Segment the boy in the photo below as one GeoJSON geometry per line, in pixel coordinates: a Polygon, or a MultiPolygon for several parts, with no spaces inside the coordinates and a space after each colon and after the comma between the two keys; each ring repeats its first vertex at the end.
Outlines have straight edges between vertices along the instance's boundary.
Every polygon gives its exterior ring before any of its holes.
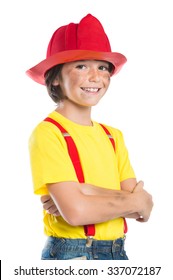
{"type": "Polygon", "coordinates": [[[91,119],[91,110],[105,94],[108,89],[112,75],[119,72],[126,60],[125,56],[119,53],[112,52],[108,38],[99,20],[88,13],[78,24],[71,23],[61,27],[55,31],[48,45],[47,58],[26,72],[36,82],[46,85],[49,95],[57,104],[56,110],[52,113],[34,129],[30,139],[30,153],[32,174],[35,193],[41,195],[46,209],[50,207],[49,211],[44,211],[44,224],[45,232],[48,238],[42,253],[42,260],[65,259],[84,259],[91,260],[128,259],[124,248],[125,234],[127,230],[125,218],[131,218],[144,222],[148,220],[153,206],[151,195],[144,190],[142,181],[137,184],[134,172],[128,158],[128,153],[124,143],[122,133],[118,130],[108,126],[102,126],[91,119]]]}

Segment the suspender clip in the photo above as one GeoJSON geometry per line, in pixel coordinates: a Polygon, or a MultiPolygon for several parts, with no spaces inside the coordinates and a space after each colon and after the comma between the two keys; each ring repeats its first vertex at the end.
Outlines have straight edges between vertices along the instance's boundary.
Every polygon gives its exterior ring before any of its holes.
{"type": "Polygon", "coordinates": [[[86,248],[87,247],[91,247],[92,245],[93,240],[93,236],[87,236],[86,248]]]}

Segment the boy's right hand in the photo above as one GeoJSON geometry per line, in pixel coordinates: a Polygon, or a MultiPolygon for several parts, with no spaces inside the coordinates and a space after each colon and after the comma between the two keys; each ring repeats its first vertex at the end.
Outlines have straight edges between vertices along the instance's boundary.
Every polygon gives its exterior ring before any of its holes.
{"type": "Polygon", "coordinates": [[[141,197],[139,197],[139,199],[141,202],[141,210],[139,213],[138,211],[139,217],[138,219],[135,219],[140,222],[144,222],[148,221],[149,218],[153,207],[153,203],[152,196],[147,192],[143,189],[144,185],[143,181],[139,181],[135,187],[132,193],[138,193],[140,195],[141,193],[141,197]]]}
{"type": "Polygon", "coordinates": [[[132,193],[135,192],[142,191],[144,186],[144,182],[143,181],[139,181],[136,185],[132,192],[132,193]]]}

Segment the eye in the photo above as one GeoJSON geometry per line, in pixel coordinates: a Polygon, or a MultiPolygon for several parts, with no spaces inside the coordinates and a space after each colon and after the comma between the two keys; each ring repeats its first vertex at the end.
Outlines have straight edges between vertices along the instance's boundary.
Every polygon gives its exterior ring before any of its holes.
{"type": "Polygon", "coordinates": [[[99,65],[99,70],[104,71],[108,71],[109,73],[109,66],[107,65],[101,65],[100,67],[99,65]]]}
{"type": "Polygon", "coordinates": [[[80,70],[86,69],[86,66],[83,64],[79,64],[75,67],[78,69],[82,69],[80,70]]]}

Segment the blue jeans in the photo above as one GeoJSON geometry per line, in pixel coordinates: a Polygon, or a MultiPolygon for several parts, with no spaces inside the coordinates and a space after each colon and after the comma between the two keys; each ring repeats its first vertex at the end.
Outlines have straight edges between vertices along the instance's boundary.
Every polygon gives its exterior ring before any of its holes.
{"type": "Polygon", "coordinates": [[[92,240],[89,245],[86,239],[71,239],[51,237],[48,237],[47,241],[43,250],[41,258],[43,260],[70,260],[68,259],[77,260],[128,260],[124,247],[125,238],[120,238],[116,240],[112,241],[102,240],[92,240]]]}

